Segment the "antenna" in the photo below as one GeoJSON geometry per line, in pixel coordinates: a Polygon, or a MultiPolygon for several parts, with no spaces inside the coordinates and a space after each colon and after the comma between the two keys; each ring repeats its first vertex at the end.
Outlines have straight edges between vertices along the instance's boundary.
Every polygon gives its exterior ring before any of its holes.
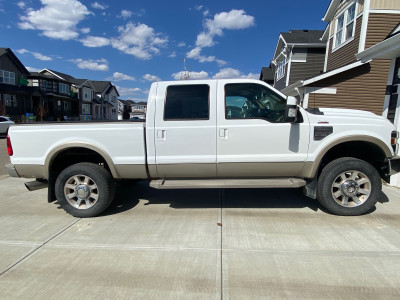
{"type": "Polygon", "coordinates": [[[186,58],[183,58],[184,67],[184,71],[181,77],[182,77],[183,80],[189,80],[190,78],[190,72],[187,71],[186,64],[186,58]]]}

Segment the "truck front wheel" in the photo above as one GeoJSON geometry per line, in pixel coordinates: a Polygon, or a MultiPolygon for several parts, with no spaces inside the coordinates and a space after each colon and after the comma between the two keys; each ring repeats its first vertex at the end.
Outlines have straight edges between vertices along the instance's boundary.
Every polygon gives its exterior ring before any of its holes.
{"type": "Polygon", "coordinates": [[[382,187],[380,177],[376,169],[371,165],[365,161],[353,158],[346,157],[334,160],[324,167],[318,181],[317,194],[317,198],[322,205],[329,211],[337,215],[360,215],[368,212],[374,207],[380,195],[382,187]]]}
{"type": "Polygon", "coordinates": [[[115,190],[113,178],[109,172],[101,166],[91,163],[78,163],[68,167],[61,172],[57,178],[55,185],[55,191],[58,202],[66,212],[74,216],[83,218],[96,216],[102,213],[111,203],[113,199],[115,190]]]}

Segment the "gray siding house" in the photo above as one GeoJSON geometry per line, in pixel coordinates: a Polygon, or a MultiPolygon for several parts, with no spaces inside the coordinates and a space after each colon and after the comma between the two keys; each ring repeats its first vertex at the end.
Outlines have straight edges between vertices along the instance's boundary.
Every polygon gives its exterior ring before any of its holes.
{"type": "Polygon", "coordinates": [[[281,90],[299,80],[311,77],[319,74],[323,72],[326,48],[326,42],[320,41],[324,32],[323,30],[291,30],[288,32],[282,32],[279,37],[275,52],[271,63],[274,74],[274,82],[273,86],[279,90],[281,90]]]}

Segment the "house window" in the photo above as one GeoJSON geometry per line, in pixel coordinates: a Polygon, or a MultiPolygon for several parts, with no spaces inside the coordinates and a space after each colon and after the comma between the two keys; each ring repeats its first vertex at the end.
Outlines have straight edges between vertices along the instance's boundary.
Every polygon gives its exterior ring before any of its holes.
{"type": "Polygon", "coordinates": [[[165,103],[164,120],[177,120],[175,121],[184,120],[209,120],[209,86],[204,84],[199,84],[197,85],[173,85],[168,87],[165,103]]]}
{"type": "Polygon", "coordinates": [[[116,113],[116,109],[114,108],[112,108],[112,115],[115,115],[116,113]]]}
{"type": "Polygon", "coordinates": [[[286,58],[282,58],[284,59],[280,61],[277,66],[277,80],[278,80],[284,76],[285,72],[284,65],[285,67],[286,62],[286,58]]]}
{"type": "Polygon", "coordinates": [[[64,101],[64,110],[66,111],[71,110],[71,103],[67,101],[64,101]]]}
{"type": "Polygon", "coordinates": [[[64,94],[69,94],[70,90],[69,92],[69,85],[63,83],[59,83],[59,93],[64,94]]]}
{"type": "Polygon", "coordinates": [[[38,87],[39,85],[39,80],[37,79],[33,79],[32,82],[32,86],[34,86],[38,87]]]}
{"type": "Polygon", "coordinates": [[[90,115],[90,104],[82,104],[82,114],[88,115],[89,113],[90,115]]]}
{"type": "Polygon", "coordinates": [[[17,102],[16,95],[4,94],[4,96],[6,107],[17,107],[17,102]]]}
{"type": "Polygon", "coordinates": [[[112,103],[115,103],[116,101],[116,96],[112,96],[112,103]]]}
{"type": "Polygon", "coordinates": [[[354,37],[355,18],[355,14],[356,4],[354,3],[346,9],[336,20],[335,35],[335,40],[334,44],[335,48],[343,44],[347,41],[354,37]]]}
{"type": "Polygon", "coordinates": [[[7,71],[1,70],[0,70],[0,83],[3,83],[15,85],[15,74],[16,73],[7,71]]]}

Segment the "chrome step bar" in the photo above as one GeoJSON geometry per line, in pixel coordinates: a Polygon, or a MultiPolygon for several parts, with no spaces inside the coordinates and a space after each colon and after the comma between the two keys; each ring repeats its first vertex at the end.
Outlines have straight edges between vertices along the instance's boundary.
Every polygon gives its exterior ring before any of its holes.
{"type": "Polygon", "coordinates": [[[271,179],[164,179],[152,180],[150,183],[150,187],[158,189],[201,189],[224,188],[295,188],[302,187],[306,185],[306,181],[302,179],[296,178],[275,178],[271,179]]]}

